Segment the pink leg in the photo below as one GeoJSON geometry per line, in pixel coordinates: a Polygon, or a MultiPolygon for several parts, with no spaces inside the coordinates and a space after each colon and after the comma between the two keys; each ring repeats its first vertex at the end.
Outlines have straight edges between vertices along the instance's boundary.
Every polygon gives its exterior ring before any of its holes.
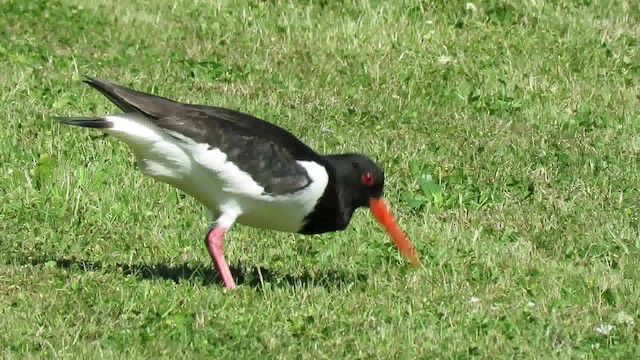
{"type": "Polygon", "coordinates": [[[223,241],[226,228],[217,225],[211,229],[207,235],[205,240],[209,253],[213,260],[214,264],[219,272],[225,287],[229,289],[237,288],[227,263],[224,257],[223,250],[223,241]]]}

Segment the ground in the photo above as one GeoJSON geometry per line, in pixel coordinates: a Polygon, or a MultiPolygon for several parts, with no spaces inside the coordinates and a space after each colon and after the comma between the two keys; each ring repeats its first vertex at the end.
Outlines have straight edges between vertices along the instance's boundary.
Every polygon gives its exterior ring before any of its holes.
{"type": "Polygon", "coordinates": [[[3,358],[47,357],[92,358],[493,358],[640,358],[640,1],[576,1],[492,0],[472,2],[380,1],[159,1],[5,0],[0,3],[0,349],[3,358]],[[411,269],[367,211],[358,211],[347,231],[311,237],[235,226],[227,236],[226,253],[240,287],[237,291],[224,291],[214,273],[203,240],[209,223],[204,208],[178,191],[144,177],[136,169],[133,156],[124,145],[95,131],[59,125],[53,116],[99,115],[117,111],[109,101],[79,81],[83,73],[179,100],[228,107],[250,113],[283,126],[321,153],[362,152],[372,156],[386,169],[385,197],[422,258],[423,268],[411,269]]]}

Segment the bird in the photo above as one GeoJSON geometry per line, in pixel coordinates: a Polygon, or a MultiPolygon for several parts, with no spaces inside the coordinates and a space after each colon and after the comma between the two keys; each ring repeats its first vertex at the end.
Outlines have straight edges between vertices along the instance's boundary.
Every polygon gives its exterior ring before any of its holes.
{"type": "Polygon", "coordinates": [[[419,258],[404,232],[400,229],[390,212],[383,197],[384,170],[366,155],[355,153],[320,155],[284,128],[245,113],[227,108],[179,102],[163,97],[125,87],[109,81],[84,75],[82,81],[98,91],[123,112],[101,116],[79,117],[55,117],[58,122],[102,131],[125,143],[133,153],[139,170],[145,175],[176,188],[192,197],[209,210],[211,217],[211,225],[205,237],[205,245],[225,288],[232,289],[237,287],[224,255],[223,244],[225,235],[234,224],[276,231],[310,235],[344,230],[348,225],[355,210],[362,207],[368,208],[386,231],[400,252],[415,266],[421,265],[419,258]]]}

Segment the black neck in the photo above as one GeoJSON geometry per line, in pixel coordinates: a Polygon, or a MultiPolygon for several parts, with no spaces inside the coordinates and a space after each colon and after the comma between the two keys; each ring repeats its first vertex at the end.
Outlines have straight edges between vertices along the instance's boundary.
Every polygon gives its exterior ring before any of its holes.
{"type": "Polygon", "coordinates": [[[299,232],[303,234],[316,234],[341,230],[346,228],[357,206],[353,205],[351,190],[344,182],[342,178],[345,165],[340,156],[331,155],[323,156],[323,165],[326,169],[329,176],[328,184],[322,196],[319,200],[313,211],[306,218],[306,223],[299,232]]]}

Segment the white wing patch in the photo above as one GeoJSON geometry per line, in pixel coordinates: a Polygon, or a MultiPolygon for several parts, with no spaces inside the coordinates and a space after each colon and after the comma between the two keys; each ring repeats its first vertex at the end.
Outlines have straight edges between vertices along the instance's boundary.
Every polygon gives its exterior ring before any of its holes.
{"type": "Polygon", "coordinates": [[[194,144],[189,146],[191,154],[196,162],[205,169],[209,171],[215,176],[219,178],[223,186],[222,190],[226,192],[242,194],[248,196],[258,196],[263,193],[264,187],[255,182],[249,174],[243,171],[231,162],[226,161],[228,155],[216,148],[212,148],[207,144],[194,144]]]}

